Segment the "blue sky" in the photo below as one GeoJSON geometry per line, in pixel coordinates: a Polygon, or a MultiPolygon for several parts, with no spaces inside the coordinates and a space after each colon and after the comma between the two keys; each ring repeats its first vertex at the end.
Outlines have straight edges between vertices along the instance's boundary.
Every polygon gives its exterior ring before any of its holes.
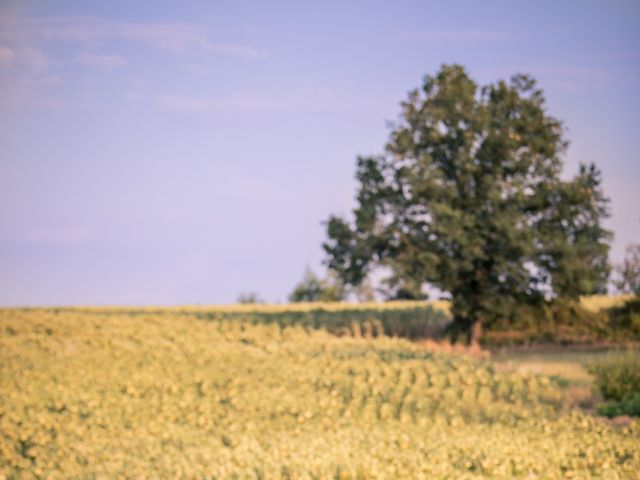
{"type": "Polygon", "coordinates": [[[596,163],[602,171],[613,214],[607,225],[616,233],[611,259],[620,261],[626,244],[640,240],[640,54],[640,5],[636,2],[405,2],[68,2],[5,1],[0,4],[0,305],[227,303],[234,301],[241,292],[255,291],[267,301],[284,301],[308,265],[320,272],[324,234],[322,223],[331,214],[349,215],[355,193],[354,170],[356,155],[380,152],[407,92],[445,63],[461,63],[482,85],[521,72],[532,73],[546,93],[549,113],[565,121],[571,143],[566,159],[566,176],[575,173],[579,161],[596,163]]]}

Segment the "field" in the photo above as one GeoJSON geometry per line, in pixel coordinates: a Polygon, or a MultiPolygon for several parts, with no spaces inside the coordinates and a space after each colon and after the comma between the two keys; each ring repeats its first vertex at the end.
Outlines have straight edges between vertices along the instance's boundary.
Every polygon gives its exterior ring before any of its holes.
{"type": "Polygon", "coordinates": [[[592,385],[592,378],[588,371],[588,364],[608,358],[617,349],[605,348],[598,348],[570,349],[555,347],[543,347],[527,349],[505,349],[494,352],[492,356],[495,364],[504,362],[512,364],[517,371],[536,373],[549,376],[557,376],[571,383],[582,385],[592,385]]]}
{"type": "Polygon", "coordinates": [[[321,329],[274,320],[288,316],[287,307],[273,307],[271,321],[261,322],[254,316],[234,320],[212,309],[102,309],[0,310],[0,478],[63,478],[96,479],[127,478],[259,479],[474,478],[640,478],[640,425],[635,421],[619,428],[570,406],[560,379],[524,369],[505,370],[490,361],[428,350],[421,344],[385,335],[374,318],[337,336],[321,329]]]}

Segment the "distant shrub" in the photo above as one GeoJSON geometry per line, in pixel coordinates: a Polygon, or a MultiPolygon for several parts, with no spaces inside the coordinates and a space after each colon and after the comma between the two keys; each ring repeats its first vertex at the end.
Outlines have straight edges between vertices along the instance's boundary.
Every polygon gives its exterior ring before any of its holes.
{"type": "Polygon", "coordinates": [[[346,292],[344,285],[336,275],[330,273],[324,279],[317,276],[311,269],[307,268],[303,278],[295,287],[289,297],[289,301],[294,302],[337,302],[341,301],[345,298],[346,292]]]}
{"type": "Polygon", "coordinates": [[[519,344],[536,343],[585,344],[603,342],[627,343],[640,341],[640,299],[633,298],[626,300],[612,301],[605,308],[597,308],[582,301],[559,299],[534,305],[521,305],[515,308],[511,315],[491,323],[485,330],[484,344],[519,344]]]}
{"type": "Polygon", "coordinates": [[[637,392],[626,397],[622,401],[616,402],[608,402],[598,407],[597,411],[601,415],[609,417],[613,417],[623,415],[636,416],[640,416],[640,392],[637,392]]]}
{"type": "Polygon", "coordinates": [[[597,311],[586,308],[578,301],[561,299],[533,304],[524,304],[516,307],[509,316],[499,319],[489,325],[487,329],[484,342],[490,344],[560,343],[587,343],[610,338],[612,333],[609,327],[609,316],[606,310],[597,311]]]}
{"type": "Polygon", "coordinates": [[[632,333],[633,335],[640,336],[640,297],[636,297],[626,301],[622,306],[613,307],[610,311],[610,327],[617,331],[626,331],[632,333]]]}
{"type": "Polygon", "coordinates": [[[609,357],[589,364],[588,368],[595,377],[596,384],[605,399],[612,400],[620,402],[640,393],[640,353],[636,352],[628,352],[623,354],[614,354],[609,357]]]}
{"type": "Polygon", "coordinates": [[[249,292],[247,293],[243,293],[238,296],[237,303],[242,304],[257,304],[264,303],[259,297],[257,293],[253,292],[249,292]]]}
{"type": "Polygon", "coordinates": [[[219,311],[203,312],[197,316],[212,320],[234,320],[243,321],[255,324],[266,323],[275,323],[282,327],[295,325],[313,329],[323,329],[338,335],[363,336],[378,336],[382,335],[418,339],[438,337],[450,321],[448,315],[443,311],[426,304],[419,306],[408,306],[404,308],[385,308],[383,303],[380,308],[345,309],[325,308],[318,306],[308,310],[286,309],[280,311],[228,312],[219,311]]]}

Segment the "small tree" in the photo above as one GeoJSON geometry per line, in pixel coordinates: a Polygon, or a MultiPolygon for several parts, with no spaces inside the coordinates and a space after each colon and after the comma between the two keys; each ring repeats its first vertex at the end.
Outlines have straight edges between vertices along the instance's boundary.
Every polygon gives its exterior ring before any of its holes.
{"type": "Polygon", "coordinates": [[[342,282],[335,275],[330,273],[326,279],[321,279],[315,275],[311,269],[307,267],[305,271],[303,279],[298,283],[289,297],[290,302],[334,302],[343,300],[345,296],[345,291],[342,282]]]}
{"type": "Polygon", "coordinates": [[[248,293],[243,293],[238,296],[237,303],[242,304],[256,304],[263,303],[263,300],[261,300],[256,292],[246,292],[248,293]]]}
{"type": "Polygon", "coordinates": [[[622,264],[618,265],[616,268],[617,277],[614,282],[615,287],[622,293],[630,293],[640,297],[640,244],[629,244],[626,249],[626,254],[622,264]]]}
{"type": "Polygon", "coordinates": [[[394,126],[384,154],[358,158],[356,175],[359,185],[353,223],[332,216],[327,223],[326,262],[349,285],[360,285],[374,266],[386,266],[392,273],[390,282],[417,296],[426,282],[451,295],[455,327],[466,332],[469,342],[477,342],[483,325],[512,313],[516,304],[541,302],[545,295],[571,297],[604,291],[609,271],[607,260],[610,233],[601,226],[607,214],[607,201],[601,190],[600,172],[593,165],[581,167],[574,180],[561,180],[561,157],[567,146],[561,123],[546,113],[544,97],[532,78],[522,75],[479,88],[460,65],[445,66],[434,76],[426,76],[421,89],[412,91],[402,106],[401,122],[394,126]]]}

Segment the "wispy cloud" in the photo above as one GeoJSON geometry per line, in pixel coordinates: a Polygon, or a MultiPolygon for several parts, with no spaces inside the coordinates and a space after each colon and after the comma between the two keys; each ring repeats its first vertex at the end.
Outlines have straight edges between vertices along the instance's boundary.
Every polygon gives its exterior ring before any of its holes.
{"type": "Polygon", "coordinates": [[[5,71],[2,79],[4,84],[0,91],[0,107],[17,107],[23,105],[39,106],[48,108],[58,106],[59,102],[49,97],[45,92],[52,86],[58,84],[61,80],[55,70],[56,62],[52,60],[43,52],[37,48],[22,46],[11,47],[0,47],[0,65],[5,71]]]}
{"type": "Polygon", "coordinates": [[[51,67],[52,63],[47,56],[41,51],[39,49],[27,47],[28,48],[22,48],[18,50],[18,56],[26,65],[29,69],[36,73],[43,73],[51,67]]]}
{"type": "Polygon", "coordinates": [[[5,47],[0,46],[0,66],[8,66],[12,64],[14,59],[15,55],[12,49],[5,47]]]}
{"type": "Polygon", "coordinates": [[[88,67],[106,70],[111,70],[126,65],[126,61],[124,57],[116,54],[109,54],[84,51],[79,53],[74,57],[75,61],[88,67]]]}
{"type": "Polygon", "coordinates": [[[38,76],[17,78],[10,84],[0,88],[0,108],[14,108],[24,106],[32,106],[48,108],[55,108],[61,106],[61,101],[47,94],[47,90],[51,87],[60,83],[61,81],[60,77],[52,74],[38,76]]]}
{"type": "Polygon", "coordinates": [[[0,66],[16,66],[23,73],[28,73],[32,80],[40,76],[45,76],[49,74],[51,69],[55,64],[44,52],[36,48],[19,46],[14,48],[0,47],[0,66]]]}
{"type": "Polygon", "coordinates": [[[436,30],[409,32],[401,35],[400,38],[408,40],[452,41],[459,42],[493,41],[506,40],[512,38],[511,32],[500,30],[465,29],[463,30],[436,30]]]}
{"type": "MultiPolygon", "coordinates": [[[[0,8],[0,68],[5,71],[6,88],[0,90],[0,106],[40,105],[54,106],[60,103],[49,98],[54,91],[44,86],[59,82],[61,76],[65,78],[65,67],[68,61],[93,69],[105,71],[114,70],[133,63],[127,60],[133,46],[172,52],[191,60],[204,56],[209,60],[213,54],[245,58],[266,56],[266,51],[239,43],[214,41],[216,34],[221,35],[220,31],[214,31],[202,25],[182,23],[134,22],[117,21],[94,17],[71,16],[67,17],[23,18],[2,13],[0,8]],[[124,57],[123,51],[129,52],[124,57]]],[[[228,38],[230,31],[223,34],[228,38]]]]}
{"type": "Polygon", "coordinates": [[[26,36],[51,42],[66,42],[98,46],[112,40],[135,42],[155,48],[177,52],[185,52],[191,50],[198,50],[222,54],[247,57],[263,56],[266,52],[249,46],[211,41],[211,32],[203,26],[192,24],[170,23],[140,23],[122,22],[90,17],[51,17],[49,18],[31,19],[12,22],[2,37],[26,36]]]}

